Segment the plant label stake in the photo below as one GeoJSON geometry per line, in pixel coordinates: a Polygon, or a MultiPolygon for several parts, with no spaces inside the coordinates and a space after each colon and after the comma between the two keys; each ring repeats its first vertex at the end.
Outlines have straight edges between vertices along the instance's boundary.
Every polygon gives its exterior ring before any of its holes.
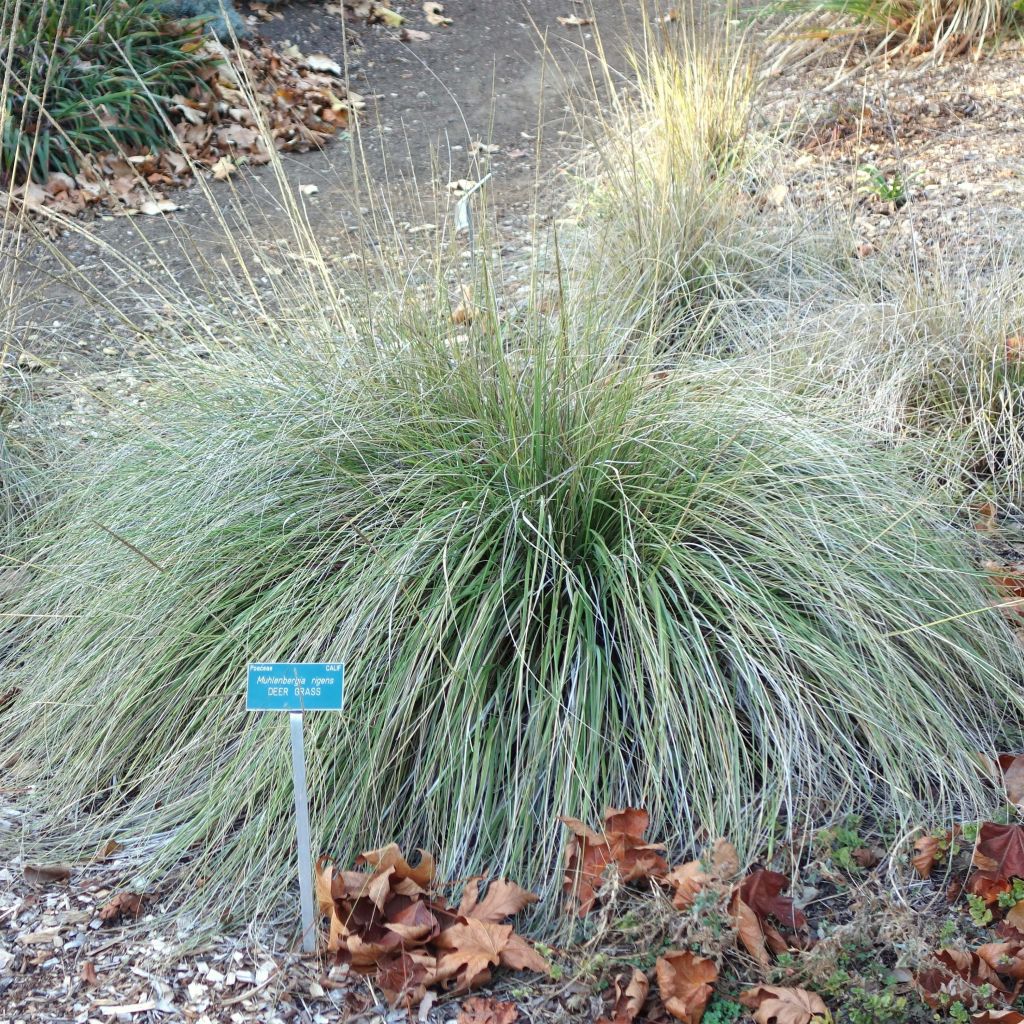
{"type": "Polygon", "coordinates": [[[293,771],[293,788],[296,818],[301,921],[302,925],[302,949],[311,953],[315,947],[315,922],[313,898],[313,878],[303,731],[303,713],[314,710],[341,710],[343,703],[343,665],[335,663],[253,663],[248,666],[247,710],[281,710],[289,712],[293,771]]]}

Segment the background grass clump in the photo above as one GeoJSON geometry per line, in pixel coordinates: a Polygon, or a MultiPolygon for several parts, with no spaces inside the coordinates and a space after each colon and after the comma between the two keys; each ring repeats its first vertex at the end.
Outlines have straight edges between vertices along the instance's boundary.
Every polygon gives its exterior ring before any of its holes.
{"type": "Polygon", "coordinates": [[[1024,7],[1019,0],[785,0],[770,7],[808,12],[813,19],[838,19],[836,35],[845,42],[851,30],[881,43],[881,47],[901,49],[912,55],[928,52],[940,58],[975,51],[1001,33],[1021,25],[1024,7]]]}
{"type": "Polygon", "coordinates": [[[956,534],[886,453],[814,424],[760,391],[684,366],[667,376],[640,350],[629,360],[601,355],[602,331],[571,336],[526,319],[513,328],[482,316],[462,340],[441,320],[410,326],[380,318],[353,346],[246,349],[168,374],[135,410],[53,468],[55,502],[34,517],[25,540],[33,571],[2,608],[16,625],[7,679],[20,693],[2,719],[0,739],[39,805],[35,845],[90,850],[110,837],[158,852],[157,868],[191,853],[185,877],[206,905],[237,912],[276,898],[291,878],[288,769],[283,720],[244,712],[244,667],[249,660],[344,660],[349,700],[344,714],[312,716],[308,723],[318,848],[341,856],[388,838],[441,851],[450,870],[500,869],[529,884],[557,885],[558,813],[595,818],[607,803],[636,802],[651,808],[655,832],[685,846],[698,834],[726,834],[752,850],[763,837],[870,797],[873,807],[905,814],[980,802],[974,752],[1021,723],[1020,657],[956,534]]]}
{"type": "Polygon", "coordinates": [[[3,5],[0,28],[0,185],[20,184],[27,180],[45,181],[54,171],[74,175],[86,155],[99,152],[154,150],[166,143],[169,135],[164,105],[201,82],[200,72],[208,59],[200,56],[201,25],[188,26],[168,19],[154,0],[27,0],[3,5]]]}

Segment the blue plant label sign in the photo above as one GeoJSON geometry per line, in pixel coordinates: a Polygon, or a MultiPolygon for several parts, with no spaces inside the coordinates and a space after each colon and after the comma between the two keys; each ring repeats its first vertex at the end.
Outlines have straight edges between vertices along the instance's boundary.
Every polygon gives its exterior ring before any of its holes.
{"type": "Polygon", "coordinates": [[[343,665],[339,663],[251,663],[248,667],[247,710],[273,710],[295,712],[318,710],[341,710],[343,703],[343,665]]]}

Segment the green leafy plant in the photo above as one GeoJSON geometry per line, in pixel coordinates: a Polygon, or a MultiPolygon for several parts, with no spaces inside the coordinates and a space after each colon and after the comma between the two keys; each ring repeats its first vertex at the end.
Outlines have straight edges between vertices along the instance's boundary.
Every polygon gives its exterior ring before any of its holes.
{"type": "Polygon", "coordinates": [[[736,1024],[746,1012],[741,1004],[715,994],[709,1003],[702,1017],[703,1024],[736,1024]]]}
{"type": "Polygon", "coordinates": [[[991,923],[993,919],[993,912],[986,904],[983,898],[973,894],[968,894],[967,899],[969,913],[973,921],[978,925],[983,927],[991,923]]]}
{"type": "Polygon", "coordinates": [[[164,17],[155,0],[27,0],[19,4],[5,4],[0,20],[2,88],[0,98],[0,184],[45,179],[53,172],[76,173],[85,154],[108,151],[143,151],[165,145],[169,133],[163,107],[175,95],[184,94],[201,82],[200,71],[210,60],[197,54],[201,38],[199,26],[185,27],[164,17]]]}
{"type": "Polygon", "coordinates": [[[886,202],[891,203],[898,208],[904,206],[910,198],[910,181],[898,170],[887,174],[873,165],[861,165],[860,172],[862,183],[862,188],[886,202]]]}

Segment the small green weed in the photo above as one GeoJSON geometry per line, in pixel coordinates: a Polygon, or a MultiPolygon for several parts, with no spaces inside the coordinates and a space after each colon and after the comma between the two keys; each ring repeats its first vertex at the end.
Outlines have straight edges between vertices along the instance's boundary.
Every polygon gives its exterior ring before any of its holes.
{"type": "Polygon", "coordinates": [[[910,195],[911,180],[898,171],[887,174],[873,165],[862,165],[860,169],[862,180],[862,189],[876,196],[884,202],[890,202],[899,209],[908,202],[910,195]]]}
{"type": "Polygon", "coordinates": [[[703,1024],[734,1024],[745,1014],[742,1005],[731,1000],[720,997],[716,995],[712,999],[705,1011],[702,1020],[703,1024]]]}

